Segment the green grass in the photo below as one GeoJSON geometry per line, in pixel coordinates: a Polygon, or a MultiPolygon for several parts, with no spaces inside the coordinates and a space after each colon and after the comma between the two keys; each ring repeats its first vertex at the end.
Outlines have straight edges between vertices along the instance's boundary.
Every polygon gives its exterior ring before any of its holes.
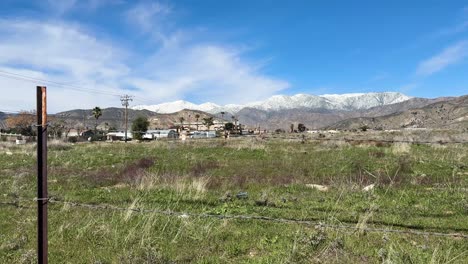
{"type": "MultiPolygon", "coordinates": [[[[202,214],[251,215],[290,219],[300,219],[347,226],[359,225],[370,227],[468,234],[468,144],[441,146],[396,144],[387,146],[358,145],[354,146],[342,143],[293,142],[278,139],[267,141],[245,139],[173,142],[55,145],[49,149],[49,195],[55,199],[93,204],[107,204],[127,208],[132,207],[202,214]],[[320,184],[330,187],[326,193],[309,188],[305,184],[320,184]],[[372,192],[362,192],[362,188],[370,184],[378,185],[372,192]],[[247,199],[235,198],[239,192],[248,192],[247,199]]],[[[49,253],[51,263],[308,263],[464,263],[468,260],[467,239],[390,233],[357,232],[317,228],[311,225],[235,219],[223,220],[193,216],[186,218],[149,213],[92,209],[49,203],[49,253]]],[[[34,263],[36,240],[36,211],[34,202],[20,201],[15,205],[0,205],[0,263],[34,263]]],[[[34,146],[12,146],[0,145],[0,202],[13,201],[19,197],[33,199],[36,191],[34,146]]]]}

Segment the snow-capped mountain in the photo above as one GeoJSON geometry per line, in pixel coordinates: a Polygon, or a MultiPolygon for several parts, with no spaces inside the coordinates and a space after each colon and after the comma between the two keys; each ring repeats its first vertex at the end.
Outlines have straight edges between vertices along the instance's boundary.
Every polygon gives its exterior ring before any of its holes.
{"type": "Polygon", "coordinates": [[[214,110],[222,107],[218,105],[213,103],[204,103],[198,105],[187,101],[180,100],[172,102],[164,103],[153,105],[140,105],[132,107],[132,109],[137,110],[142,110],[144,109],[159,113],[172,113],[177,112],[184,109],[197,110],[208,112],[212,112],[213,108],[214,110]]]}
{"type": "Polygon", "coordinates": [[[185,109],[198,110],[211,113],[218,113],[222,111],[232,113],[237,113],[242,109],[247,107],[267,111],[275,111],[300,108],[315,109],[342,110],[347,111],[367,109],[377,106],[387,105],[402,102],[412,98],[403,94],[396,92],[382,92],[380,93],[361,93],[339,94],[314,95],[302,94],[297,94],[292,96],[280,95],[276,95],[269,98],[264,101],[249,103],[244,105],[230,104],[222,106],[212,103],[195,104],[190,102],[180,100],[178,101],[153,105],[139,105],[132,108],[138,110],[145,109],[160,113],[173,113],[185,109]]]}

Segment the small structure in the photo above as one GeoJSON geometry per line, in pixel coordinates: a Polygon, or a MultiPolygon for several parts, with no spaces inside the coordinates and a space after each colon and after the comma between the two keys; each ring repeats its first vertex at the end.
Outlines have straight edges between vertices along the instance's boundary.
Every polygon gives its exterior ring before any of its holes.
{"type": "Polygon", "coordinates": [[[190,136],[190,138],[215,138],[216,136],[216,131],[193,131],[190,136]]]}
{"type": "Polygon", "coordinates": [[[169,138],[173,139],[178,138],[178,134],[176,130],[174,129],[169,129],[167,130],[149,130],[143,135],[143,139],[147,139],[151,140],[163,138],[169,138]]]}
{"type": "Polygon", "coordinates": [[[84,131],[81,133],[80,134],[81,137],[86,138],[93,137],[95,134],[93,130],[87,130],[85,131],[84,131]]]}
{"type": "MultiPolygon", "coordinates": [[[[107,138],[107,140],[113,141],[116,140],[125,140],[125,132],[123,131],[119,131],[115,132],[110,132],[106,134],[107,138]]],[[[129,130],[127,133],[127,139],[129,140],[133,139],[133,136],[131,132],[129,130]]]]}

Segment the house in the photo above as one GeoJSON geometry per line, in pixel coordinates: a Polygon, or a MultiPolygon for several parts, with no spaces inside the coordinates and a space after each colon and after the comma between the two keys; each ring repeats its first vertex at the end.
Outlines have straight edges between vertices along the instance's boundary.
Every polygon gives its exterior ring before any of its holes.
{"type": "MultiPolygon", "coordinates": [[[[116,140],[124,140],[125,138],[125,132],[123,131],[117,131],[115,132],[110,132],[106,134],[107,138],[107,140],[113,141],[116,140]]],[[[131,132],[129,131],[127,131],[127,139],[130,140],[134,137],[133,136],[131,132]]]]}
{"type": "Polygon", "coordinates": [[[86,138],[93,137],[95,134],[93,130],[85,130],[87,131],[82,131],[84,132],[80,133],[80,136],[86,139],[86,138]]]}
{"type": "Polygon", "coordinates": [[[190,134],[190,138],[215,138],[216,136],[216,132],[214,131],[194,131],[190,134]]]}
{"type": "Polygon", "coordinates": [[[143,139],[150,139],[150,140],[162,138],[170,138],[175,139],[173,138],[178,138],[178,134],[176,130],[174,129],[169,129],[167,130],[147,130],[145,134],[143,135],[143,139]]]}

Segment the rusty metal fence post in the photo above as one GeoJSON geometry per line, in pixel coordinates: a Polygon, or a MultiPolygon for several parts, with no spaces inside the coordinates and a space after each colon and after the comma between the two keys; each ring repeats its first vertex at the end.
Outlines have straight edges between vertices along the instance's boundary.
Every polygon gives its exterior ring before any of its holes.
{"type": "Polygon", "coordinates": [[[38,246],[37,250],[38,262],[40,264],[48,264],[48,247],[47,224],[47,205],[48,201],[47,180],[47,104],[46,87],[42,86],[37,86],[37,171],[38,175],[37,182],[38,225],[38,246]]]}

